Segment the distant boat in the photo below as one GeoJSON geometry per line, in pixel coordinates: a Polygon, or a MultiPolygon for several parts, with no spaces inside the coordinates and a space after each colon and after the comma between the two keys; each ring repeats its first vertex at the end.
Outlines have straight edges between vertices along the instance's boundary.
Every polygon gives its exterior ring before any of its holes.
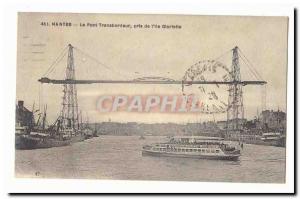
{"type": "Polygon", "coordinates": [[[175,137],[171,138],[168,142],[164,143],[159,143],[148,145],[143,146],[142,153],[144,155],[175,157],[194,158],[205,159],[228,160],[234,160],[232,161],[238,160],[240,155],[240,150],[235,147],[228,144],[223,143],[223,138],[209,137],[195,137],[188,136],[184,137],[175,137]]]}
{"type": "Polygon", "coordinates": [[[138,138],[141,140],[147,139],[142,135],[138,138]]]}
{"type": "Polygon", "coordinates": [[[76,132],[73,128],[65,128],[57,132],[58,133],[62,135],[64,139],[69,139],[71,143],[74,143],[84,141],[86,138],[83,132],[81,131],[76,132]]]}
{"type": "Polygon", "coordinates": [[[99,137],[99,136],[96,131],[95,133],[94,131],[93,136],[94,137],[99,137]]]}
{"type": "Polygon", "coordinates": [[[285,147],[286,145],[286,137],[283,133],[277,132],[265,132],[267,133],[262,133],[262,135],[256,135],[251,134],[241,135],[238,141],[243,142],[248,144],[263,145],[268,146],[285,147]]]}
{"type": "Polygon", "coordinates": [[[264,142],[274,146],[285,147],[285,136],[278,132],[279,133],[273,132],[269,132],[267,133],[263,133],[261,139],[264,142]]]}
{"type": "Polygon", "coordinates": [[[89,139],[95,136],[93,136],[93,131],[91,129],[87,128],[83,129],[82,131],[85,137],[85,139],[89,139]]]}

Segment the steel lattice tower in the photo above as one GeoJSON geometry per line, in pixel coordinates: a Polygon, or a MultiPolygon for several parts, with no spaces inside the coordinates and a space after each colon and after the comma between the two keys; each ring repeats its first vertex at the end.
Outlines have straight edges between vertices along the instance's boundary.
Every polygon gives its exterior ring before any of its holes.
{"type": "Polygon", "coordinates": [[[241,81],[240,67],[239,62],[238,48],[237,46],[232,50],[233,52],[232,60],[231,81],[234,83],[230,85],[229,86],[228,109],[227,110],[227,130],[231,130],[235,131],[242,130],[243,126],[244,115],[243,96],[243,85],[237,83],[241,81]]]}
{"type": "MultiPolygon", "coordinates": [[[[61,114],[62,124],[62,128],[65,129],[67,128],[72,129],[75,133],[78,131],[79,127],[78,109],[77,94],[76,84],[64,84],[63,87],[63,91],[64,95],[63,96],[63,102],[62,106],[63,106],[61,114]]],[[[67,67],[65,76],[65,80],[75,80],[75,71],[74,62],[73,51],[73,47],[70,43],[68,46],[68,52],[67,67]]]]}

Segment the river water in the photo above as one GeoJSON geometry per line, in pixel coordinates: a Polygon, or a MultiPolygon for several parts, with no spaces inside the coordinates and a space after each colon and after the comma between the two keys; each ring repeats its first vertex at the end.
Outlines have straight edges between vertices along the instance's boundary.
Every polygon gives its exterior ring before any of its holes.
{"type": "Polygon", "coordinates": [[[69,146],[45,149],[27,150],[16,150],[15,163],[15,169],[16,177],[58,178],[79,178],[102,179],[135,180],[154,180],[199,181],[222,182],[252,182],[275,183],[285,183],[285,148],[269,146],[251,145],[245,144],[239,161],[206,160],[202,159],[197,159],[162,157],[142,156],[141,150],[143,145],[155,142],[166,141],[166,138],[157,136],[146,136],[146,140],[139,140],[139,136],[101,136],[73,144],[69,146]]]}

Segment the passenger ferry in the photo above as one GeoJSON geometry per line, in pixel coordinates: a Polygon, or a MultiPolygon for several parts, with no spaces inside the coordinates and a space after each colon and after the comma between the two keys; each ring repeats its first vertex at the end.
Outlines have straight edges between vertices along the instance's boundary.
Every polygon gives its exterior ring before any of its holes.
{"type": "Polygon", "coordinates": [[[280,147],[284,147],[287,145],[285,144],[286,140],[285,135],[281,134],[283,133],[277,132],[269,132],[267,133],[263,133],[261,139],[262,141],[268,145],[276,146],[280,147]]]}
{"type": "Polygon", "coordinates": [[[224,142],[224,138],[208,137],[192,137],[172,137],[168,142],[164,143],[159,143],[148,145],[143,146],[142,154],[145,155],[162,156],[173,157],[196,158],[205,159],[228,160],[238,160],[239,156],[241,155],[240,150],[236,147],[224,142]]]}

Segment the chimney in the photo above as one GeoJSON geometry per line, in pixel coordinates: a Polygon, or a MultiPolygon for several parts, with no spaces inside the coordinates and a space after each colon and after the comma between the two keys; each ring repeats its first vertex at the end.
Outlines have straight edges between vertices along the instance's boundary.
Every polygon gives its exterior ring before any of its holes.
{"type": "Polygon", "coordinates": [[[23,108],[24,104],[24,101],[20,100],[18,102],[18,106],[19,108],[23,108]]]}

